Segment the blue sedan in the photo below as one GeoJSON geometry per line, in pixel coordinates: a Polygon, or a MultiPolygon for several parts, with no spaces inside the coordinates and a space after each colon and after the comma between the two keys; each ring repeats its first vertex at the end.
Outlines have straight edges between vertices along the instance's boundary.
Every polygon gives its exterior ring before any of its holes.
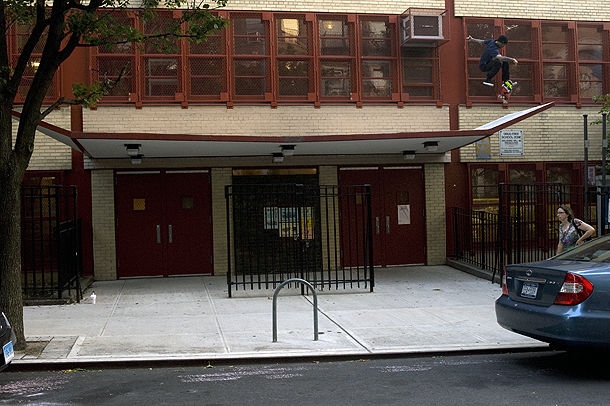
{"type": "Polygon", "coordinates": [[[14,350],[13,345],[15,342],[15,335],[4,313],[0,312],[0,346],[2,349],[2,356],[0,359],[0,372],[7,367],[14,357],[14,350]]]}
{"type": "Polygon", "coordinates": [[[510,265],[506,266],[503,276],[502,295],[495,303],[497,322],[504,328],[539,340],[563,347],[590,347],[610,349],[610,235],[606,235],[544,261],[510,265]]]}

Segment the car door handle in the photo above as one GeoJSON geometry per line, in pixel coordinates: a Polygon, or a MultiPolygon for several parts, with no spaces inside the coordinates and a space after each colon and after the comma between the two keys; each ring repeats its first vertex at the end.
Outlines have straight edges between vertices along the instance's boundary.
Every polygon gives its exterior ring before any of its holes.
{"type": "Polygon", "coordinates": [[[172,243],[173,242],[172,231],[172,225],[169,225],[168,229],[169,233],[169,243],[172,243]]]}

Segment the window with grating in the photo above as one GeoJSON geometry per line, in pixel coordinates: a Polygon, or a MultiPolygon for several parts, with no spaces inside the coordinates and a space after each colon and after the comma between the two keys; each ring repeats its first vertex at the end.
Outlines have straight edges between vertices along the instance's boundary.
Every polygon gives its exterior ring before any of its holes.
{"type": "Polygon", "coordinates": [[[576,81],[575,62],[575,56],[573,50],[573,30],[569,28],[567,23],[546,23],[542,22],[541,37],[542,41],[541,45],[544,87],[543,85],[543,94],[545,98],[558,99],[568,99],[573,92],[573,88],[576,81]]]}
{"type": "Polygon", "coordinates": [[[188,73],[187,77],[188,85],[188,98],[192,100],[220,100],[229,98],[226,95],[228,91],[227,78],[227,55],[225,44],[225,29],[220,32],[216,31],[208,35],[205,41],[199,43],[193,42],[188,43],[189,54],[187,58],[188,68],[188,73]]]}
{"type": "Polygon", "coordinates": [[[355,59],[353,43],[353,24],[344,19],[337,17],[318,20],[319,40],[319,44],[320,54],[319,58],[320,80],[320,96],[324,99],[332,98],[340,100],[350,100],[355,88],[354,83],[353,76],[355,76],[355,59]]]}
{"type": "MultiPolygon", "coordinates": [[[[28,92],[31,87],[41,59],[45,41],[46,41],[46,32],[39,43],[35,46],[21,80],[16,97],[16,103],[25,101],[28,92]]],[[[16,66],[18,60],[31,32],[31,25],[27,24],[20,24],[13,27],[14,33],[11,46],[11,54],[12,67],[16,66]]],[[[56,74],[49,88],[45,97],[45,102],[52,102],[59,98],[59,79],[60,75],[56,74]]]]}
{"type": "MultiPolygon", "coordinates": [[[[397,38],[396,18],[392,16],[296,13],[271,13],[229,12],[230,25],[225,29],[209,34],[207,40],[197,43],[184,40],[177,41],[168,49],[163,49],[160,43],[146,44],[140,47],[118,40],[119,44],[106,47],[97,47],[92,51],[93,70],[95,79],[115,79],[123,67],[128,66],[127,76],[102,102],[124,101],[139,102],[190,102],[194,101],[247,102],[267,101],[310,102],[398,101],[402,90],[404,100],[440,100],[439,56],[436,49],[400,48],[397,38]]],[[[170,13],[164,13],[142,26],[138,16],[121,21],[143,28],[145,34],[152,35],[176,22],[170,13]]]]}
{"type": "MultiPolygon", "coordinates": [[[[517,81],[518,85],[513,88],[513,97],[517,99],[540,101],[544,99],[572,102],[591,102],[594,96],[610,93],[610,31],[606,24],[562,21],[497,20],[494,27],[494,20],[478,19],[467,19],[465,25],[467,34],[479,39],[496,38],[501,32],[508,36],[509,42],[505,49],[506,55],[514,57],[519,61],[518,65],[510,65],[511,79],[517,81]]],[[[478,60],[483,50],[483,46],[472,42],[466,42],[468,52],[467,56],[468,76],[468,96],[471,101],[490,92],[481,83],[485,75],[478,69],[478,60]]]]}
{"type": "Polygon", "coordinates": [[[578,76],[579,84],[578,88],[581,98],[590,98],[601,95],[606,94],[610,92],[610,78],[608,77],[609,61],[608,51],[606,51],[606,59],[604,62],[604,49],[609,50],[607,39],[602,25],[578,24],[577,27],[578,45],[577,49],[578,65],[578,76]]]}
{"type": "Polygon", "coordinates": [[[277,67],[277,96],[279,100],[307,100],[310,94],[315,93],[313,77],[313,62],[311,22],[307,21],[304,15],[278,16],[275,21],[276,25],[277,51],[276,61],[277,67]]]}
{"type": "MultiPolygon", "coordinates": [[[[93,80],[98,81],[109,80],[116,81],[123,70],[125,71],[124,75],[115,87],[111,89],[108,95],[104,96],[104,101],[124,101],[129,100],[130,94],[135,92],[135,77],[134,73],[135,65],[135,47],[133,43],[127,41],[125,37],[118,35],[110,40],[115,44],[98,46],[93,51],[94,58],[96,65],[93,71],[93,80]]],[[[133,27],[135,23],[133,19],[121,14],[113,14],[112,17],[115,22],[119,24],[133,27]]]]}
{"type": "MultiPolygon", "coordinates": [[[[144,43],[140,64],[143,75],[143,100],[148,99],[168,99],[175,100],[176,94],[182,92],[181,80],[182,62],[182,57],[179,40],[175,40],[169,44],[160,39],[156,40],[153,39],[144,43]]],[[[144,35],[153,35],[159,32],[166,32],[168,28],[176,24],[171,12],[160,12],[157,18],[147,21],[143,25],[143,31],[144,35]]]]}
{"type": "Polygon", "coordinates": [[[538,31],[533,29],[531,22],[518,20],[520,21],[505,21],[504,28],[504,32],[509,37],[509,42],[506,47],[506,55],[515,58],[520,62],[516,65],[510,65],[511,80],[516,81],[518,85],[513,88],[511,98],[516,98],[525,97],[530,100],[540,91],[536,91],[534,77],[538,76],[540,70],[538,61],[536,57],[534,42],[534,38],[538,31]]]}
{"type": "Polygon", "coordinates": [[[263,20],[262,15],[258,14],[231,16],[231,25],[233,32],[233,58],[232,62],[234,86],[233,91],[236,99],[257,99],[264,100],[266,93],[270,92],[270,58],[268,21],[263,20]]]}
{"type": "Polygon", "coordinates": [[[395,47],[395,24],[390,24],[385,17],[384,19],[374,20],[360,19],[361,57],[361,65],[362,99],[392,99],[392,93],[397,93],[396,84],[395,47]]]}
{"type": "MultiPolygon", "coordinates": [[[[468,96],[496,97],[497,96],[488,86],[482,85],[487,75],[479,69],[479,62],[485,48],[485,45],[469,41],[466,41],[467,51],[467,63],[468,85],[468,96]]],[[[471,22],[466,22],[466,36],[471,36],[476,39],[487,39],[496,38],[494,30],[494,20],[476,20],[471,22]]]]}
{"type": "Polygon", "coordinates": [[[402,93],[408,95],[408,100],[427,99],[432,99],[436,100],[440,99],[439,84],[439,61],[437,48],[423,47],[403,47],[401,51],[402,53],[402,64],[403,74],[402,93]]]}

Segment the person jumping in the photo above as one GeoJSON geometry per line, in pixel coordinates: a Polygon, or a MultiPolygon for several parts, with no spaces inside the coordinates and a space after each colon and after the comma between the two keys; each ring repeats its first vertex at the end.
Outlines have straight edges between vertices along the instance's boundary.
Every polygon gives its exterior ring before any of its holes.
{"type": "Polygon", "coordinates": [[[519,62],[514,58],[500,55],[500,49],[507,45],[509,39],[504,35],[500,35],[497,40],[492,39],[482,40],[476,39],[469,35],[466,40],[485,45],[486,47],[480,59],[479,66],[480,70],[487,73],[487,78],[482,84],[493,87],[495,85],[492,81],[493,77],[502,69],[502,78],[503,84],[507,89],[509,93],[516,82],[511,81],[510,78],[509,64],[516,64],[519,62]]]}

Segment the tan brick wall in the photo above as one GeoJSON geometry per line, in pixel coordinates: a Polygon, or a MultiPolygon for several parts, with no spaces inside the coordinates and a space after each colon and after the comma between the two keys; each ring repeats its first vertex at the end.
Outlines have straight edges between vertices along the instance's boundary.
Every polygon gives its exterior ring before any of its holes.
{"type": "MultiPolygon", "coordinates": [[[[476,148],[474,144],[460,149],[461,162],[502,162],[563,161],[582,161],[584,157],[584,132],[583,115],[587,113],[589,124],[602,116],[598,115],[599,107],[577,109],[576,107],[554,107],[516,124],[508,128],[523,130],[524,146],[524,155],[519,157],[499,157],[499,133],[490,135],[491,159],[476,159],[476,148]]],[[[525,109],[521,107],[512,107],[508,109],[503,109],[497,106],[478,106],[469,109],[464,107],[459,108],[459,121],[460,129],[472,129],[507,114],[525,109]]],[[[589,125],[588,130],[588,137],[590,142],[589,153],[589,160],[601,160],[602,125],[589,125]]]]}
{"type": "Polygon", "coordinates": [[[213,246],[214,268],[214,275],[226,275],[228,270],[227,237],[226,207],[225,192],[225,186],[232,184],[232,168],[211,168],[211,175],[212,212],[213,232],[213,246]]]}
{"type": "Polygon", "coordinates": [[[400,109],[395,106],[366,106],[359,108],[352,106],[327,106],[317,109],[312,106],[283,106],[273,109],[268,106],[236,106],[230,110],[223,106],[191,106],[187,109],[182,109],[178,106],[148,106],[142,109],[135,109],[131,107],[100,107],[96,110],[85,110],[84,115],[84,130],[106,132],[143,132],[224,135],[302,136],[315,135],[377,133],[406,131],[449,130],[449,108],[438,108],[434,106],[410,106],[400,109]]]}
{"type": "Polygon", "coordinates": [[[426,229],[427,251],[427,265],[440,265],[446,263],[446,220],[445,197],[445,185],[444,166],[441,164],[424,164],[426,208],[426,229]]]}
{"type": "Polygon", "coordinates": [[[115,229],[114,196],[114,175],[112,170],[99,170],[97,171],[92,171],[92,212],[93,244],[94,274],[96,280],[113,280],[117,279],[116,258],[115,229]]]}
{"type": "Polygon", "coordinates": [[[346,0],[339,2],[334,2],[322,0],[308,0],[300,1],[294,0],[284,1],[230,0],[227,9],[231,10],[258,10],[283,11],[335,12],[354,13],[370,13],[393,14],[399,14],[409,7],[445,8],[445,2],[436,0],[429,1],[417,0],[406,3],[402,1],[362,1],[346,0]]]}
{"type": "MultiPolygon", "coordinates": [[[[445,8],[445,2],[440,0],[417,0],[406,3],[402,1],[391,0],[379,1],[364,1],[346,0],[332,2],[324,0],[234,0],[230,0],[224,10],[252,10],[275,11],[292,11],[325,12],[364,13],[399,14],[409,7],[445,8]]],[[[136,0],[132,4],[140,4],[140,1],[136,0]]]]}
{"type": "MultiPolygon", "coordinates": [[[[27,169],[31,171],[36,170],[68,170],[72,168],[71,153],[71,148],[60,142],[37,131],[34,144],[34,150],[27,169]]],[[[70,108],[65,108],[60,110],[56,110],[46,117],[44,121],[62,128],[70,129],[70,108]]],[[[13,136],[15,137],[17,130],[18,122],[13,119],[13,136]]]]}
{"type": "Polygon", "coordinates": [[[610,21],[610,9],[605,1],[596,0],[592,1],[570,0],[544,1],[519,1],[507,0],[485,1],[457,0],[454,2],[455,16],[462,16],[488,17],[499,18],[524,19],[537,19],[581,21],[610,21]]]}

